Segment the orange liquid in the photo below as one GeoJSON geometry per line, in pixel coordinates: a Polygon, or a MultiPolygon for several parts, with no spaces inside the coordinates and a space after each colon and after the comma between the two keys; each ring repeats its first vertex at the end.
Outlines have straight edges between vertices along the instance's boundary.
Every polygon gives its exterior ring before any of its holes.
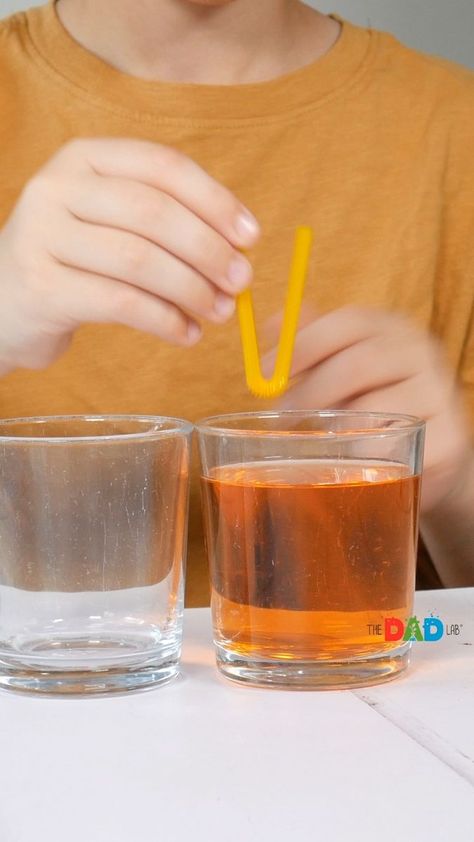
{"type": "Polygon", "coordinates": [[[215,469],[212,476],[202,480],[208,552],[211,572],[213,613],[216,639],[224,648],[248,658],[269,658],[287,660],[334,660],[361,657],[397,648],[400,643],[384,642],[384,617],[398,617],[404,622],[412,610],[416,553],[419,476],[410,476],[407,467],[399,463],[359,460],[299,460],[231,465],[215,469]],[[381,634],[373,633],[368,627],[381,624],[381,634]]]}

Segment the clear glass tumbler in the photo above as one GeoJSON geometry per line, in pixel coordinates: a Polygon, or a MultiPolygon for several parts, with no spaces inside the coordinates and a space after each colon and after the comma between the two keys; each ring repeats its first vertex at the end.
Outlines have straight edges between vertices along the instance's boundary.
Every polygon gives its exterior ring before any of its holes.
{"type": "Polygon", "coordinates": [[[0,686],[24,691],[85,694],[132,690],[167,681],[177,673],[181,648],[188,495],[189,457],[192,425],[182,420],[160,417],[87,417],[79,416],[6,420],[0,422],[0,686]]]}
{"type": "Polygon", "coordinates": [[[202,466],[202,490],[206,538],[211,577],[214,636],[218,667],[228,678],[257,685],[329,689],[369,685],[393,678],[408,666],[409,641],[394,642],[385,631],[394,618],[403,622],[412,614],[418,529],[418,509],[425,423],[413,417],[349,412],[290,412],[231,415],[206,419],[197,424],[202,466]]]}

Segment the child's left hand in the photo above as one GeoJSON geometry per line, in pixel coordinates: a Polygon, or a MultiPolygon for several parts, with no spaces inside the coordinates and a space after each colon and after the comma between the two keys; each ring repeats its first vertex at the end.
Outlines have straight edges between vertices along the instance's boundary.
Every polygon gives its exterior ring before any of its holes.
{"type": "MultiPolygon", "coordinates": [[[[405,318],[381,311],[348,307],[321,316],[299,331],[296,341],[291,375],[298,379],[278,403],[278,409],[342,409],[375,412],[402,413],[417,416],[426,421],[425,468],[421,506],[426,511],[437,505],[458,483],[465,461],[472,458],[468,425],[463,413],[461,396],[455,381],[455,376],[446,363],[440,343],[405,318]]],[[[274,354],[267,356],[265,370],[271,371],[274,358],[274,354]]]]}

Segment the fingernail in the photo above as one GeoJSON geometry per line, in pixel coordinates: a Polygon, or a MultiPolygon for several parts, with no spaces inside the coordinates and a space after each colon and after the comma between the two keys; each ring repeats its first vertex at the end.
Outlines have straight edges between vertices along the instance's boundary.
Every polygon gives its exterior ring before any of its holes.
{"type": "Polygon", "coordinates": [[[187,334],[188,344],[194,344],[201,338],[202,332],[201,328],[195,323],[192,323],[188,325],[187,334]]]}
{"type": "Polygon", "coordinates": [[[235,309],[235,300],[229,296],[223,295],[217,295],[215,301],[214,305],[214,309],[215,313],[219,316],[228,318],[234,313],[235,309]]]}
{"type": "Polygon", "coordinates": [[[243,244],[249,244],[253,242],[260,232],[260,228],[259,224],[253,215],[244,207],[237,217],[235,225],[236,231],[240,239],[243,244]]]}
{"type": "Polygon", "coordinates": [[[236,290],[243,290],[250,283],[252,276],[252,268],[249,262],[242,256],[237,255],[233,259],[230,264],[227,275],[228,280],[231,286],[236,290]]]}

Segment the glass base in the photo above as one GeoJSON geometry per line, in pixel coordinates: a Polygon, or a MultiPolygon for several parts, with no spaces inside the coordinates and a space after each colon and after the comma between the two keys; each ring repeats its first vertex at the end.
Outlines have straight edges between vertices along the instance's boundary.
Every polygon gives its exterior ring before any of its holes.
{"type": "Polygon", "coordinates": [[[216,655],[218,669],[224,676],[232,681],[257,687],[268,687],[278,689],[309,690],[336,690],[360,688],[390,681],[398,677],[408,667],[410,644],[407,644],[391,651],[358,660],[344,661],[321,661],[251,660],[245,659],[216,644],[216,655]]]}
{"type": "Polygon", "coordinates": [[[142,666],[89,670],[44,670],[14,667],[0,660],[0,688],[29,694],[68,695],[77,696],[119,693],[149,689],[156,686],[170,682],[179,672],[179,652],[162,663],[147,664],[142,666]]]}

